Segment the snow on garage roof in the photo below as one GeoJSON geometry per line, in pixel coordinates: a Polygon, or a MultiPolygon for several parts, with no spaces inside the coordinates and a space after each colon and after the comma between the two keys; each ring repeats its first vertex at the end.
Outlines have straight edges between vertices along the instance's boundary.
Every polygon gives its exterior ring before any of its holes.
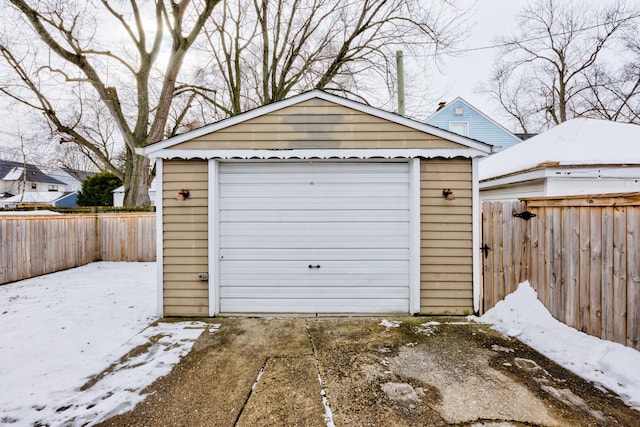
{"type": "Polygon", "coordinates": [[[636,125],[588,118],[574,118],[508,149],[481,160],[479,164],[479,179],[484,180],[494,178],[543,166],[625,164],[640,164],[640,126],[636,125]]]}

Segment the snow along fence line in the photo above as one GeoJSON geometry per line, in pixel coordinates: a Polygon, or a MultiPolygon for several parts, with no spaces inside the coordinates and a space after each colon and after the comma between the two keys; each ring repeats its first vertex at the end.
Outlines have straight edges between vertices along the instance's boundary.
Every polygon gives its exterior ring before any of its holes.
{"type": "Polygon", "coordinates": [[[11,282],[84,265],[98,260],[105,261],[150,262],[156,260],[156,215],[146,214],[112,214],[33,216],[0,216],[0,285],[11,282]]]}
{"type": "Polygon", "coordinates": [[[585,333],[622,344],[640,350],[640,193],[630,193],[622,195],[606,195],[527,198],[520,201],[483,202],[483,228],[482,235],[484,280],[483,291],[484,311],[488,310],[510,293],[522,282],[528,280],[545,306],[556,319],[585,333]],[[526,211],[537,215],[527,220],[513,215],[526,211]]]}

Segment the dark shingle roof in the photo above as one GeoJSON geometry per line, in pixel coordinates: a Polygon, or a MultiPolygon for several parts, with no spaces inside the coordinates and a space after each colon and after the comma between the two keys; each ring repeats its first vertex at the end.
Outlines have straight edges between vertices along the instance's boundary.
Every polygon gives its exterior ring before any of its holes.
{"type": "MultiPolygon", "coordinates": [[[[18,162],[0,160],[0,180],[9,179],[7,180],[16,181],[25,179],[24,174],[25,164],[18,162]]],[[[65,183],[49,176],[42,172],[36,165],[26,164],[26,181],[33,182],[38,182],[52,184],[60,184],[64,185],[65,183]]]]}
{"type": "Polygon", "coordinates": [[[87,178],[92,176],[96,173],[94,172],[90,172],[86,171],[76,170],[68,168],[61,167],[62,170],[74,178],[81,182],[85,180],[87,178]]]}

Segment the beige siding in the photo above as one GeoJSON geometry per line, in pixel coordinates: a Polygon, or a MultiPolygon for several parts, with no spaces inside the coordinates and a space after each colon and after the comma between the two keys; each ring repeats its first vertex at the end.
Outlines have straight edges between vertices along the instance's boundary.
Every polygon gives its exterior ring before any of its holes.
{"type": "Polygon", "coordinates": [[[428,159],[421,162],[421,314],[463,314],[473,312],[472,239],[472,164],[470,159],[455,158],[457,159],[428,159]],[[450,188],[456,196],[455,200],[448,201],[443,198],[442,193],[443,188],[450,188]]]}
{"type": "Polygon", "coordinates": [[[201,160],[166,160],[163,165],[163,256],[164,260],[163,283],[164,312],[165,316],[208,316],[208,282],[198,280],[198,273],[208,273],[208,162],[201,160]],[[177,201],[176,196],[181,189],[188,189],[191,196],[185,201],[177,201]]]}
{"type": "Polygon", "coordinates": [[[367,149],[390,148],[466,148],[456,143],[398,124],[319,99],[312,99],[217,131],[174,146],[175,149],[296,149],[319,148],[367,149]]]}

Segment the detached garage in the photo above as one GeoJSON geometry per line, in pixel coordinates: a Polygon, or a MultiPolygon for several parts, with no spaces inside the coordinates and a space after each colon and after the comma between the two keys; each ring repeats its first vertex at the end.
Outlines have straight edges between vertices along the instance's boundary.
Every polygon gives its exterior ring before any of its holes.
{"type": "Polygon", "coordinates": [[[238,313],[387,313],[462,314],[477,311],[479,298],[478,204],[477,161],[492,151],[489,145],[406,118],[319,91],[312,91],[145,147],[144,154],[156,160],[157,179],[159,315],[170,316],[209,316],[238,313]]]}

